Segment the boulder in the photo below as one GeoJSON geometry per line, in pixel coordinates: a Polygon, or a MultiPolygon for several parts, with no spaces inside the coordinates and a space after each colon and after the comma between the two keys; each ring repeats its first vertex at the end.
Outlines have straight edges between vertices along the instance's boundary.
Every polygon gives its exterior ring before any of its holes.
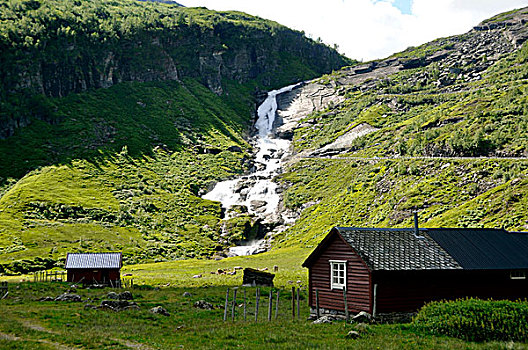
{"type": "Polygon", "coordinates": [[[131,307],[138,308],[139,310],[139,306],[134,302],[132,302],[125,300],[104,300],[100,303],[102,308],[107,308],[111,309],[115,311],[122,311],[131,307]]]}
{"type": "Polygon", "coordinates": [[[80,296],[76,294],[67,293],[63,293],[63,294],[55,298],[55,301],[64,301],[77,302],[81,302],[82,300],[80,296]]]}
{"type": "Polygon", "coordinates": [[[184,297],[191,297],[192,296],[191,293],[187,292],[185,292],[181,295],[184,297]]]}
{"type": "Polygon", "coordinates": [[[170,316],[170,313],[164,308],[160,306],[157,306],[151,309],[150,310],[151,313],[158,314],[165,316],[170,316]]]}
{"type": "Polygon", "coordinates": [[[119,299],[119,295],[117,293],[113,292],[110,292],[107,294],[107,298],[113,300],[117,300],[119,299]]]}
{"type": "Polygon", "coordinates": [[[38,299],[38,301],[43,302],[55,301],[55,298],[48,296],[38,299]]]}
{"type": "Polygon", "coordinates": [[[210,303],[203,300],[198,300],[200,301],[195,302],[193,306],[196,308],[208,310],[210,310],[214,309],[214,306],[210,303]]]}
{"type": "Polygon", "coordinates": [[[312,323],[316,324],[320,324],[327,323],[331,324],[332,322],[336,320],[336,318],[332,316],[328,315],[325,315],[316,320],[312,323]]]}
{"type": "Polygon", "coordinates": [[[133,296],[131,292],[129,291],[124,291],[118,295],[118,299],[121,300],[133,300],[133,296]]]}
{"type": "Polygon", "coordinates": [[[354,330],[350,330],[346,336],[346,338],[352,339],[356,339],[360,337],[360,333],[354,330]]]}
{"type": "Polygon", "coordinates": [[[239,153],[243,152],[242,151],[241,147],[237,146],[229,146],[231,147],[227,148],[227,151],[232,152],[239,153]]]}
{"type": "Polygon", "coordinates": [[[353,322],[360,323],[369,323],[372,319],[372,315],[369,314],[369,313],[362,311],[361,311],[353,317],[351,321],[353,322]]]}

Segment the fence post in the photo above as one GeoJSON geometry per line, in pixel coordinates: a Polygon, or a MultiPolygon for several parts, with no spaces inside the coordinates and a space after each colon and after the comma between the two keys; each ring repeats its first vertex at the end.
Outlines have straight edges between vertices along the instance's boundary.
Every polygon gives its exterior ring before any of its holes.
{"type": "Polygon", "coordinates": [[[229,296],[229,288],[227,288],[226,296],[225,301],[224,314],[223,319],[224,323],[227,319],[228,300],[229,296]]]}
{"type": "Polygon", "coordinates": [[[247,312],[246,301],[246,289],[244,289],[244,312],[243,310],[244,314],[244,321],[246,321],[247,312]]]}
{"type": "Polygon", "coordinates": [[[277,290],[276,302],[275,309],[275,319],[279,318],[278,317],[279,301],[280,290],[277,290]]]}
{"type": "Polygon", "coordinates": [[[271,321],[272,311],[272,297],[273,297],[272,293],[273,293],[271,288],[269,292],[268,310],[268,322],[271,321]]]}
{"type": "Polygon", "coordinates": [[[260,290],[258,287],[256,290],[256,298],[255,315],[255,322],[258,322],[259,303],[260,299],[260,290]]]}
{"type": "Polygon", "coordinates": [[[297,291],[297,318],[300,319],[300,288],[298,288],[297,291]]]}
{"type": "Polygon", "coordinates": [[[292,286],[291,290],[292,300],[292,319],[295,320],[295,287],[292,286]]]}
{"type": "Polygon", "coordinates": [[[316,305],[316,314],[318,320],[320,318],[319,301],[319,296],[318,289],[315,289],[316,305]]]}
{"type": "Polygon", "coordinates": [[[232,305],[232,321],[234,321],[235,317],[236,300],[237,294],[237,288],[234,288],[233,302],[232,305]]]}
{"type": "Polygon", "coordinates": [[[346,291],[346,287],[344,287],[343,290],[343,295],[345,310],[345,314],[346,322],[348,322],[349,318],[349,313],[347,299],[346,291]]]}

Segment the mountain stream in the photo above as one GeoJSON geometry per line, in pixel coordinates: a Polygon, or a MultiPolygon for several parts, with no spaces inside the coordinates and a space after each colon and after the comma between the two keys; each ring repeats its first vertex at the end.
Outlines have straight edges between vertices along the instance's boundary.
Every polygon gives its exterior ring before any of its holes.
{"type": "MultiPolygon", "coordinates": [[[[276,119],[278,105],[276,97],[280,94],[291,91],[300,84],[295,84],[281,89],[270,91],[266,99],[258,108],[257,113],[258,117],[255,125],[256,133],[251,142],[256,151],[254,161],[255,165],[250,173],[235,179],[220,182],[202,198],[221,202],[223,207],[226,211],[226,219],[230,219],[229,208],[236,205],[246,207],[248,212],[265,224],[280,223],[291,224],[294,220],[280,213],[279,208],[281,197],[277,190],[279,185],[271,180],[282,171],[282,162],[290,153],[291,141],[278,138],[274,135],[274,130],[278,127],[276,119]]],[[[267,243],[266,238],[248,242],[244,245],[229,248],[229,256],[251,255],[265,251],[267,243]]]]}

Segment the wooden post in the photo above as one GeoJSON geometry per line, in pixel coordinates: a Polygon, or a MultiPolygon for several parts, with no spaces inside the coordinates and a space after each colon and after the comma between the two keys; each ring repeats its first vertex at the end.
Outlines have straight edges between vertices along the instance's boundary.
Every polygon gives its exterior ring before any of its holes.
{"type": "Polygon", "coordinates": [[[258,287],[256,290],[256,298],[255,315],[255,322],[259,321],[258,320],[259,303],[260,299],[260,290],[258,287]]]}
{"type": "Polygon", "coordinates": [[[297,288],[297,318],[300,319],[300,288],[297,288]]]}
{"type": "Polygon", "coordinates": [[[244,289],[244,321],[246,321],[247,312],[246,301],[246,289],[244,289]]]}
{"type": "Polygon", "coordinates": [[[292,319],[295,320],[295,287],[292,286],[291,292],[292,298],[292,319]]]}
{"type": "Polygon", "coordinates": [[[272,300],[273,294],[272,296],[272,291],[270,288],[269,295],[268,312],[268,321],[271,321],[272,311],[272,300]]]}
{"type": "Polygon", "coordinates": [[[232,321],[234,321],[235,317],[236,300],[237,294],[237,288],[234,288],[233,302],[232,305],[232,321]]]}
{"type": "Polygon", "coordinates": [[[377,289],[378,285],[376,284],[374,284],[373,293],[373,306],[372,317],[375,318],[377,313],[377,289]]]}
{"type": "Polygon", "coordinates": [[[343,297],[344,301],[345,313],[346,322],[348,322],[349,318],[349,313],[347,299],[346,291],[346,287],[344,287],[343,290],[343,297]]]}
{"type": "Polygon", "coordinates": [[[277,290],[276,302],[275,309],[275,319],[279,318],[278,317],[279,301],[280,290],[277,290]]]}
{"type": "Polygon", "coordinates": [[[228,304],[229,292],[229,288],[227,288],[226,296],[225,300],[225,304],[223,320],[225,322],[227,319],[227,312],[228,304]]]}
{"type": "Polygon", "coordinates": [[[319,301],[319,296],[318,289],[315,289],[316,305],[316,316],[318,320],[320,318],[319,301]]]}

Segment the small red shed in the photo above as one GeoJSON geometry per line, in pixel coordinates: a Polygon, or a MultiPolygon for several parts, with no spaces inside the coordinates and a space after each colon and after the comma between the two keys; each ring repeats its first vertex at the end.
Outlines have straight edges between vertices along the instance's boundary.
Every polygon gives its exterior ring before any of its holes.
{"type": "Polygon", "coordinates": [[[122,266],[122,253],[118,252],[111,252],[107,253],[68,253],[67,255],[65,267],[67,271],[67,281],[69,282],[95,284],[117,285],[120,280],[120,270],[122,266]]]}
{"type": "Polygon", "coordinates": [[[332,229],[302,265],[309,269],[309,303],[312,308],[312,314],[316,313],[316,290],[320,313],[344,314],[345,309],[343,289],[345,289],[349,313],[364,311],[383,319],[390,319],[397,313],[407,317],[429,301],[472,297],[515,300],[528,297],[528,233],[513,233],[500,229],[405,229],[349,228],[337,227],[332,229]]]}

